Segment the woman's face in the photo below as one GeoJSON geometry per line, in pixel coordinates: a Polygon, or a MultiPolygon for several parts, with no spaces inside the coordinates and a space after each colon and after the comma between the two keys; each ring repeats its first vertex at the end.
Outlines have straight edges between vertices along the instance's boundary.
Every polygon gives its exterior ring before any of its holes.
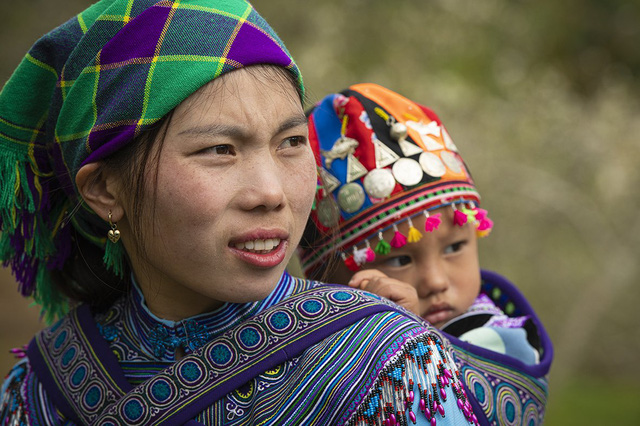
{"type": "MultiPolygon", "coordinates": [[[[121,227],[134,272],[152,312],[166,319],[179,319],[214,309],[223,302],[244,302],[260,300],[268,295],[274,288],[301,237],[313,200],[316,182],[315,162],[307,140],[307,122],[296,89],[277,71],[268,67],[260,76],[253,70],[242,69],[228,73],[202,88],[177,107],[167,129],[159,161],[152,228],[144,228],[146,257],[139,255],[135,240],[121,227]]],[[[146,199],[153,200],[153,182],[147,182],[146,199]]]]}

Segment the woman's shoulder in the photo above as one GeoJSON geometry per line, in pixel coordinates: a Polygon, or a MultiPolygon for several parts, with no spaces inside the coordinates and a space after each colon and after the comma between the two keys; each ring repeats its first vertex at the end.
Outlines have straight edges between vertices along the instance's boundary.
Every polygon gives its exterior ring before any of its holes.
{"type": "Polygon", "coordinates": [[[375,419],[390,420],[392,425],[401,416],[409,422],[428,422],[435,416],[440,422],[445,414],[448,424],[466,424],[473,421],[473,414],[448,343],[437,330],[417,317],[389,301],[373,294],[343,286],[321,284],[314,287],[305,302],[318,301],[319,294],[325,294],[324,299],[334,303],[332,315],[342,316],[341,306],[350,303],[358,307],[368,306],[368,313],[350,324],[335,329],[332,333],[306,350],[299,359],[298,364],[302,376],[310,378],[309,383],[299,382],[300,388],[325,389],[325,395],[339,395],[339,401],[325,401],[324,405],[332,408],[331,421],[343,424],[377,424],[375,419]]]}

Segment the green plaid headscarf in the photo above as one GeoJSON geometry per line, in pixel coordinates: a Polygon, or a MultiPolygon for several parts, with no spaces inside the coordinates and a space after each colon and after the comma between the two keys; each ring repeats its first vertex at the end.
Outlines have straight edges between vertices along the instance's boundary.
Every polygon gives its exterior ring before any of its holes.
{"type": "Polygon", "coordinates": [[[203,85],[229,71],[253,64],[272,64],[286,68],[294,75],[302,89],[302,80],[298,69],[281,40],[250,4],[243,0],[165,0],[102,0],[38,40],[20,64],[0,94],[0,226],[0,257],[6,266],[11,265],[23,295],[33,295],[50,319],[64,311],[65,300],[52,289],[50,271],[62,268],[71,251],[70,223],[82,236],[100,247],[116,247],[112,243],[106,244],[107,226],[80,200],[75,183],[75,175],[82,165],[100,160],[119,150],[203,85]]]}

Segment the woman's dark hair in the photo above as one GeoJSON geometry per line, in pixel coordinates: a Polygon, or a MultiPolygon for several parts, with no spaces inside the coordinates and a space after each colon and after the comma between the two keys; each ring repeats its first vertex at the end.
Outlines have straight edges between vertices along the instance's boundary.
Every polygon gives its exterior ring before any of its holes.
{"type": "MultiPolygon", "coordinates": [[[[102,170],[110,170],[121,176],[122,190],[128,194],[130,200],[136,200],[131,205],[128,219],[133,234],[137,241],[142,242],[145,229],[151,229],[154,225],[155,204],[145,202],[149,196],[146,190],[148,184],[151,184],[153,201],[157,191],[159,161],[163,148],[167,131],[175,111],[171,110],[168,114],[148,128],[124,148],[103,160],[102,170]]],[[[130,284],[131,270],[128,259],[124,262],[123,279],[117,276],[105,266],[103,260],[104,250],[90,242],[72,230],[73,245],[71,254],[60,271],[54,271],[54,284],[58,290],[75,302],[89,304],[95,312],[107,309],[119,297],[126,292],[130,284]]],[[[269,84],[283,84],[292,84],[302,104],[304,100],[302,92],[293,74],[283,68],[271,65],[255,65],[246,68],[255,77],[269,84]],[[277,70],[278,77],[274,77],[272,70],[277,70]]],[[[138,247],[140,256],[146,256],[145,246],[139,242],[138,247]]]]}

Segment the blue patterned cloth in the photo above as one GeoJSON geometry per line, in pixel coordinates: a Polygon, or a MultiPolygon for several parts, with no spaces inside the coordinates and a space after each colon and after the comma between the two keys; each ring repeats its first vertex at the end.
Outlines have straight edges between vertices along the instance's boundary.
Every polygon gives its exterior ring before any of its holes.
{"type": "MultiPolygon", "coordinates": [[[[231,425],[266,424],[329,424],[372,425],[386,419],[392,424],[430,424],[435,420],[437,424],[464,425],[475,420],[447,344],[434,329],[407,314],[394,309],[366,317],[328,336],[302,353],[269,369],[202,410],[193,420],[203,424],[231,425]]],[[[177,322],[164,321],[154,316],[146,307],[141,293],[134,289],[106,312],[95,317],[103,335],[108,330],[107,348],[115,354],[126,381],[132,385],[144,384],[168,366],[177,365],[184,380],[196,375],[195,363],[176,364],[176,347],[189,354],[195,346],[189,345],[193,331],[212,340],[233,333],[240,344],[249,347],[263,337],[240,325],[269,312],[269,308],[284,306],[301,292],[315,289],[318,283],[293,278],[285,273],[272,294],[262,301],[245,304],[226,304],[213,312],[177,322]],[[158,327],[163,330],[161,339],[151,339],[158,327]]],[[[26,358],[14,368],[3,386],[0,414],[3,421],[18,424],[70,424],[57,408],[30,363],[26,358]]],[[[61,354],[53,360],[64,366],[70,364],[69,386],[79,385],[88,374],[79,360],[72,362],[79,346],[69,339],[67,332],[69,321],[65,319],[44,332],[51,337],[52,350],[61,354]]],[[[330,305],[313,297],[295,306],[300,313],[310,318],[321,308],[332,309],[330,305]]],[[[100,391],[91,391],[100,381],[93,379],[82,396],[82,405],[90,408],[99,402],[100,391]]],[[[170,398],[173,394],[171,386],[152,387],[154,399],[170,398]]],[[[291,322],[275,315],[267,315],[271,328],[290,327],[291,322]]],[[[124,405],[127,416],[135,417],[144,406],[124,405]]],[[[229,353],[212,353],[216,363],[224,363],[229,353]]],[[[347,289],[342,292],[348,297],[353,290],[347,289]]]]}

